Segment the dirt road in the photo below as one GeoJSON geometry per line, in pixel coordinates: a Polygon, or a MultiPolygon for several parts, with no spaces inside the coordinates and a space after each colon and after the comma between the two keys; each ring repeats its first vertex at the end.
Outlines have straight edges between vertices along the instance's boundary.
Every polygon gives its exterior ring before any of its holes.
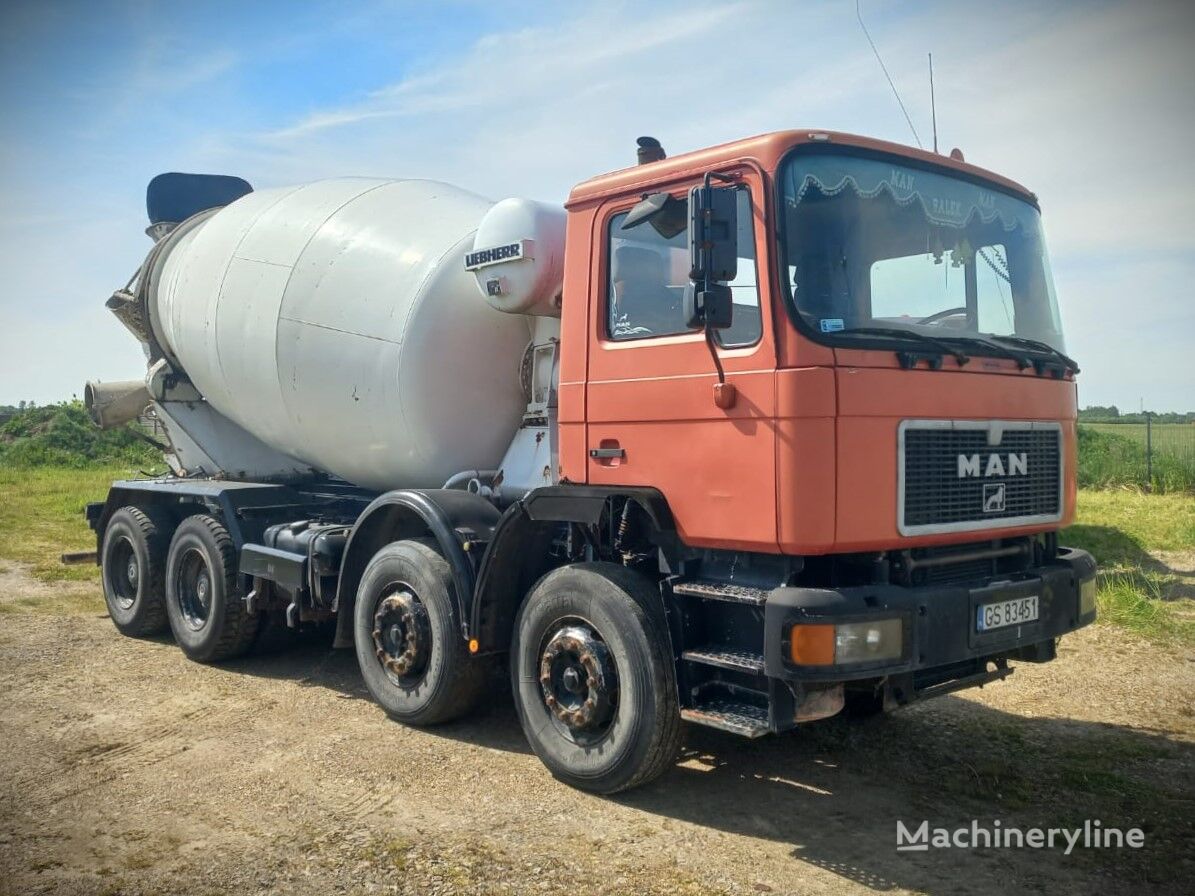
{"type": "Polygon", "coordinates": [[[679,766],[649,787],[614,799],[587,796],[556,783],[529,751],[500,682],[490,705],[470,720],[423,732],[392,723],[367,699],[351,652],[332,651],[316,640],[216,668],[189,663],[169,640],[135,641],[120,637],[98,609],[95,585],[63,586],[71,615],[40,609],[55,597],[10,565],[0,583],[0,892],[132,893],[527,893],[851,893],[871,891],[949,893],[1122,891],[1127,883],[1180,893],[1195,876],[1189,845],[1195,841],[1195,657],[1135,641],[1109,627],[1092,627],[1064,642],[1059,661],[1042,667],[1022,665],[1008,681],[962,697],[946,697],[871,723],[829,721],[792,735],[751,742],[694,728],[679,766]],[[896,822],[954,828],[975,818],[982,826],[1077,827],[1088,817],[1108,827],[1143,827],[1147,840],[1142,850],[960,849],[896,852],[896,822]]]}

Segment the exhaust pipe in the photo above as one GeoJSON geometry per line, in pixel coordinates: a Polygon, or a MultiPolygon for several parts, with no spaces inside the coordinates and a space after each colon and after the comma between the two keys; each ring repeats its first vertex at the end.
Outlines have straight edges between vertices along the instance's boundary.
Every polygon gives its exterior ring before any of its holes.
{"type": "Polygon", "coordinates": [[[661,144],[656,138],[648,136],[637,137],[637,164],[642,165],[660,161],[666,158],[666,154],[661,144]]]}
{"type": "Polygon", "coordinates": [[[143,380],[104,383],[92,381],[85,383],[84,398],[84,406],[90,418],[102,429],[112,429],[136,419],[151,402],[151,396],[143,380]]]}

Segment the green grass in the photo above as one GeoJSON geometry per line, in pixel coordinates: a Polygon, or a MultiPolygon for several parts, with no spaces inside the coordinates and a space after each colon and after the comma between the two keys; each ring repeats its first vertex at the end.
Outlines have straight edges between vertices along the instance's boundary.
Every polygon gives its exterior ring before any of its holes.
{"type": "Polygon", "coordinates": [[[1143,552],[1158,551],[1176,552],[1195,549],[1195,497],[1181,494],[1152,495],[1129,489],[1105,490],[1079,489],[1076,524],[1065,532],[1068,543],[1081,540],[1076,546],[1091,550],[1103,562],[1140,562],[1143,552]]]}
{"type": "Polygon", "coordinates": [[[1062,543],[1092,552],[1100,566],[1097,600],[1101,622],[1127,629],[1157,644],[1195,645],[1195,616],[1191,609],[1195,591],[1195,575],[1172,567],[1162,558],[1166,555],[1195,555],[1195,498],[1185,494],[1150,495],[1128,489],[1102,491],[1085,489],[1079,492],[1076,522],[1061,534],[1062,543]]]}
{"type": "Polygon", "coordinates": [[[1151,489],[1157,493],[1195,493],[1195,425],[1181,424],[1159,424],[1153,427],[1153,446],[1152,463],[1147,467],[1144,424],[1079,424],[1079,486],[1090,488],[1104,488],[1116,486],[1144,486],[1148,476],[1151,489]]]}
{"type": "Polygon", "coordinates": [[[84,469],[107,465],[127,465],[162,470],[163,464],[161,453],[138,435],[138,431],[128,425],[102,431],[92,423],[78,400],[46,406],[19,410],[0,423],[0,466],[27,469],[48,466],[84,469]]]}
{"type": "Polygon", "coordinates": [[[60,555],[65,552],[95,550],[95,539],[84,518],[83,511],[87,502],[104,500],[111,481],[137,475],[136,468],[113,466],[89,468],[55,467],[16,468],[0,465],[0,562],[9,561],[29,567],[33,577],[42,582],[73,581],[98,581],[97,568],[92,564],[65,566],[60,563],[60,555]]]}
{"type": "MultiPolygon", "coordinates": [[[[1151,427],[1151,439],[1154,449],[1195,456],[1195,424],[1169,423],[1154,423],[1151,427]]],[[[1080,426],[1102,433],[1122,436],[1144,446],[1146,442],[1147,426],[1143,423],[1092,423],[1080,422],[1080,426]]]]}

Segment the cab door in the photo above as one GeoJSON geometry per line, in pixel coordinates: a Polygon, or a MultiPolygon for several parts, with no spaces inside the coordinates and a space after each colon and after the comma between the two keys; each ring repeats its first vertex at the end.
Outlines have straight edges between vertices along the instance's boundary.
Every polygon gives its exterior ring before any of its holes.
{"type": "MultiPolygon", "coordinates": [[[[714,343],[728,382],[735,387],[735,402],[725,409],[714,402],[718,374],[704,332],[685,328],[681,302],[690,267],[687,231],[663,235],[648,221],[625,229],[626,214],[640,197],[612,200],[599,210],[595,223],[596,252],[587,383],[587,479],[592,485],[653,486],[666,496],[682,540],[690,546],[776,552],[775,351],[771,305],[766,299],[768,273],[762,185],[748,170],[737,181],[739,270],[733,283],[734,315],[732,328],[716,332],[714,343]]],[[[673,197],[687,204],[693,181],[671,190],[673,197]]]]}

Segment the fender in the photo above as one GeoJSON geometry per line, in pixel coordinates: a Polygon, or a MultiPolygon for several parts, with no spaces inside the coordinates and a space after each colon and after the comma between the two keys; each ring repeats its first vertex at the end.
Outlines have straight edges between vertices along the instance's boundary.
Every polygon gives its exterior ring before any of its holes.
{"type": "Polygon", "coordinates": [[[610,487],[564,484],[535,489],[509,507],[495,526],[481,562],[469,622],[470,635],[478,640],[477,653],[496,653],[508,650],[515,616],[524,597],[537,581],[555,566],[550,553],[551,542],[561,533],[561,523],[578,523],[596,526],[608,501],[615,497],[631,498],[642,508],[657,533],[673,533],[675,526],[666,499],[658,490],[648,487],[610,487]]]}
{"type": "Polygon", "coordinates": [[[155,479],[114,481],[104,502],[89,504],[87,510],[88,523],[96,534],[97,550],[101,550],[108,521],[116,510],[125,505],[154,506],[166,512],[177,521],[192,513],[208,513],[220,517],[229,531],[238,552],[245,543],[259,539],[265,526],[275,518],[286,519],[286,508],[304,508],[304,499],[289,487],[284,484],[167,477],[155,479]]]}
{"type": "Polygon", "coordinates": [[[340,568],[336,597],[337,625],[334,648],[353,647],[353,615],[357,591],[365,568],[379,549],[395,541],[429,535],[435,539],[451,571],[454,584],[454,597],[463,637],[468,639],[476,576],[474,542],[488,542],[501,514],[488,500],[469,492],[452,489],[403,489],[383,493],[364,509],[353,526],[340,568]]]}

